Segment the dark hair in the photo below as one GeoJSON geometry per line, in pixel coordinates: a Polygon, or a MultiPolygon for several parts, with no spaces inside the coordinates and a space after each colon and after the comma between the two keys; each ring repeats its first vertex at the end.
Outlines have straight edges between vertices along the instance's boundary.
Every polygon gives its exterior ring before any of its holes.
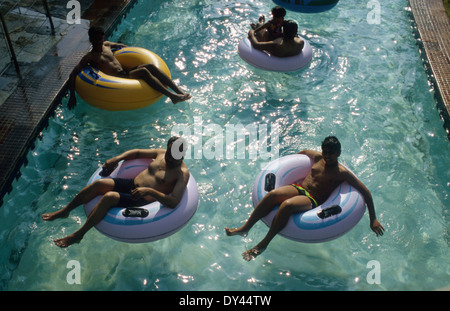
{"type": "Polygon", "coordinates": [[[97,26],[93,26],[89,28],[88,34],[90,38],[93,37],[100,36],[104,35],[104,31],[103,28],[97,26]]]}
{"type": "Polygon", "coordinates": [[[294,39],[297,35],[298,31],[298,27],[297,23],[291,20],[288,20],[283,23],[283,30],[284,38],[287,39],[294,39]]]}
{"type": "Polygon", "coordinates": [[[332,153],[336,152],[340,153],[341,151],[341,145],[338,139],[334,136],[329,136],[325,138],[322,143],[322,150],[326,149],[327,150],[332,153]]]}
{"type": "Polygon", "coordinates": [[[183,159],[187,148],[186,143],[184,139],[177,136],[172,136],[169,140],[167,144],[167,150],[169,150],[172,157],[177,160],[182,159],[183,159]],[[174,148],[178,147],[178,149],[172,149],[172,144],[176,143],[174,147],[174,148]]]}
{"type": "Polygon", "coordinates": [[[279,6],[275,6],[272,10],[271,12],[274,18],[280,18],[285,17],[286,13],[286,11],[283,7],[279,6]]]}

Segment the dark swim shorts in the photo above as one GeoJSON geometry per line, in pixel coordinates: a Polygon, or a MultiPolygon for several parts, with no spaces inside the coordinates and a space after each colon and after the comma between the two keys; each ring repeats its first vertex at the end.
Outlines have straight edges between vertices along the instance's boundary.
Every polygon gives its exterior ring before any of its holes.
{"type": "Polygon", "coordinates": [[[144,199],[143,198],[135,200],[131,198],[131,191],[136,188],[135,184],[134,183],[134,179],[114,178],[113,178],[115,185],[113,191],[119,192],[120,198],[119,202],[117,206],[126,207],[133,207],[142,206],[148,204],[148,202],[144,199]]]}
{"type": "Polygon", "coordinates": [[[295,184],[290,184],[293,186],[298,190],[299,194],[299,195],[303,195],[309,198],[313,206],[313,208],[317,207],[318,205],[315,199],[310,195],[308,191],[304,189],[301,185],[295,184]]]}

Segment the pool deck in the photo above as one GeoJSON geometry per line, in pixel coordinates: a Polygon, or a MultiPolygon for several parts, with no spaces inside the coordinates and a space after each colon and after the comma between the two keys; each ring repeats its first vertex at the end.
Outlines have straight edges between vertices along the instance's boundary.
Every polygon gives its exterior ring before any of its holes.
{"type": "MultiPolygon", "coordinates": [[[[20,176],[20,169],[26,162],[26,155],[41,131],[48,125],[48,119],[54,112],[55,107],[60,104],[67,91],[68,78],[73,68],[90,49],[87,32],[90,26],[96,25],[104,28],[106,33],[114,28],[128,10],[135,4],[136,0],[86,0],[82,2],[81,13],[81,24],[74,24],[67,27],[67,22],[63,35],[58,34],[52,41],[56,41],[53,46],[49,48],[45,55],[41,55],[38,61],[24,63],[24,71],[21,67],[21,77],[12,88],[8,97],[0,103],[0,207],[5,194],[11,191],[11,182],[20,176]]],[[[66,2],[62,1],[60,5],[54,5],[50,7],[50,11],[70,12],[66,7],[66,2]]],[[[32,42],[38,46],[41,42],[32,42]]]]}
{"type": "MultiPolygon", "coordinates": [[[[124,13],[135,4],[135,0],[83,0],[82,5],[82,25],[65,25],[64,32],[39,60],[27,66],[32,68],[27,71],[8,94],[5,100],[0,100],[0,207],[5,194],[11,191],[13,179],[20,177],[20,169],[26,162],[26,154],[33,146],[35,140],[48,123],[48,119],[53,113],[55,108],[66,94],[68,78],[71,71],[81,58],[90,48],[87,33],[88,28],[93,25],[98,25],[103,27],[107,33],[121,20],[124,13]]],[[[424,62],[430,75],[430,79],[435,87],[438,110],[443,120],[447,135],[450,138],[450,20],[446,14],[441,0],[410,0],[411,7],[421,44],[425,53],[424,62]]],[[[67,12],[66,1],[60,5],[53,5],[49,10],[58,9],[62,12],[67,12]]]]}
{"type": "Polygon", "coordinates": [[[450,20],[445,11],[442,0],[409,0],[410,4],[419,37],[420,48],[424,50],[425,56],[424,61],[429,74],[429,78],[434,85],[437,102],[437,108],[444,123],[444,127],[447,132],[447,136],[450,140],[450,20]]]}

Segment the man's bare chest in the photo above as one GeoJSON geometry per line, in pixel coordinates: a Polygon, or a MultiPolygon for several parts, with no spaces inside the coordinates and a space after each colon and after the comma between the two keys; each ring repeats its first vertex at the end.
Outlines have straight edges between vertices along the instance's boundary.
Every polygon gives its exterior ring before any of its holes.
{"type": "Polygon", "coordinates": [[[332,168],[328,168],[324,166],[319,164],[314,164],[311,170],[311,180],[313,184],[326,188],[335,186],[341,182],[340,174],[339,169],[338,167],[332,168]]]}

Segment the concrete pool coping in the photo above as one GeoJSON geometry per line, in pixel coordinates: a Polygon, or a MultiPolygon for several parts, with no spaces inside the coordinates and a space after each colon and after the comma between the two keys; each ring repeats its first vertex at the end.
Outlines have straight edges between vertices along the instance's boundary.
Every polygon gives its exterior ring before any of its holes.
{"type": "MultiPolygon", "coordinates": [[[[90,48],[87,32],[90,26],[95,25],[103,27],[107,35],[119,23],[127,11],[135,4],[136,0],[90,0],[88,9],[84,10],[81,19],[81,24],[75,24],[68,28],[66,34],[37,62],[33,64],[34,68],[24,75],[7,99],[0,106],[0,207],[4,196],[12,190],[12,181],[20,176],[20,169],[26,162],[26,155],[43,129],[47,126],[49,117],[53,114],[56,106],[60,104],[67,91],[67,84],[70,73],[74,67],[90,48]]],[[[65,7],[65,3],[60,6],[65,7]]]]}
{"type": "MultiPolygon", "coordinates": [[[[54,110],[66,93],[68,77],[73,68],[90,47],[87,36],[87,31],[90,25],[100,25],[106,30],[113,30],[128,9],[134,5],[135,0],[97,0],[91,2],[91,6],[83,14],[82,27],[74,25],[68,29],[67,34],[35,65],[36,69],[23,78],[13,92],[0,106],[0,207],[5,194],[11,191],[13,179],[20,177],[20,169],[26,162],[26,155],[41,131],[47,125],[49,116],[53,114],[54,110]]],[[[446,14],[441,0],[410,0],[410,4],[420,40],[418,40],[423,47],[426,58],[424,60],[432,82],[435,87],[436,100],[441,117],[444,121],[444,127],[450,140],[450,32],[450,20],[446,14]]]]}
{"type": "Polygon", "coordinates": [[[444,127],[447,133],[447,136],[450,140],[450,19],[446,13],[442,0],[409,0],[418,36],[419,49],[423,49],[424,56],[424,64],[429,75],[429,79],[435,89],[435,95],[437,104],[437,108],[444,123],[444,127]]]}

